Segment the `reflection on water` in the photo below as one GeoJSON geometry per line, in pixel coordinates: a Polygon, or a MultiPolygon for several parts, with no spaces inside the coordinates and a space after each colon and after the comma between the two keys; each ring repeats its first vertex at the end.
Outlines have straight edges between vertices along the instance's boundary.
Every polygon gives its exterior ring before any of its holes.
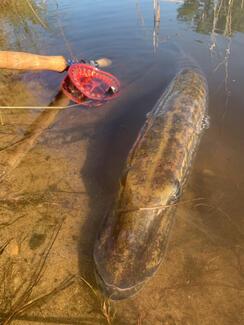
{"type": "MultiPolygon", "coordinates": [[[[114,61],[109,71],[119,77],[122,83],[122,92],[120,98],[101,109],[33,110],[2,110],[0,116],[0,164],[1,178],[0,201],[0,315],[3,324],[9,324],[14,318],[16,324],[40,323],[75,324],[185,324],[244,324],[244,296],[244,225],[242,215],[244,208],[243,104],[244,63],[242,56],[244,48],[244,24],[243,1],[172,1],[130,0],[62,1],[24,1],[8,1],[0,10],[0,49],[21,49],[40,53],[70,56],[69,45],[77,57],[96,58],[106,56],[114,61]],[[93,275],[92,248],[97,230],[105,213],[110,207],[126,157],[148,112],[176,72],[180,56],[177,47],[193,57],[205,73],[209,84],[209,105],[210,127],[204,135],[181,201],[189,202],[179,205],[166,259],[159,271],[137,295],[127,300],[115,303],[107,299],[97,289],[93,275]],[[32,5],[41,21],[33,13],[28,3],[32,5]],[[58,27],[58,16],[64,33],[58,27]]],[[[60,94],[54,99],[64,75],[50,72],[33,73],[0,72],[0,105],[67,105],[67,99],[60,94]]]]}
{"type": "Polygon", "coordinates": [[[155,52],[157,48],[158,48],[159,44],[160,24],[160,1],[158,0],[154,0],[153,4],[154,8],[154,22],[153,39],[153,45],[155,52]]]}
{"type": "Polygon", "coordinates": [[[244,32],[244,23],[243,19],[244,11],[244,5],[243,0],[223,0],[211,1],[186,0],[178,9],[178,18],[183,21],[193,23],[194,29],[197,31],[195,32],[207,34],[214,32],[222,34],[226,36],[230,36],[235,32],[244,32]]]}

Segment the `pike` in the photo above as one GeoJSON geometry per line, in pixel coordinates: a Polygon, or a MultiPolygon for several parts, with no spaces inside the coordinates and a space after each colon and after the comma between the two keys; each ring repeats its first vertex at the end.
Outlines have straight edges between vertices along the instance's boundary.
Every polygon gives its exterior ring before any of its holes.
{"type": "Polygon", "coordinates": [[[128,298],[142,288],[145,282],[150,279],[159,267],[164,257],[170,233],[174,219],[175,204],[179,198],[191,167],[192,161],[200,140],[206,118],[206,114],[208,98],[208,89],[206,81],[203,75],[198,69],[187,68],[180,71],[171,82],[169,86],[158,101],[152,111],[148,114],[146,122],[129,154],[122,179],[120,188],[116,196],[113,207],[106,216],[95,243],[93,254],[97,281],[108,296],[112,299],[121,299],[128,298]]]}

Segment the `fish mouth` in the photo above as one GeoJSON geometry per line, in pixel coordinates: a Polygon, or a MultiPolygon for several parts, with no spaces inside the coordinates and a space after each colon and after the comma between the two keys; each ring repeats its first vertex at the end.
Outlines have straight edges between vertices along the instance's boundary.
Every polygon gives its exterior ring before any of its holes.
{"type": "Polygon", "coordinates": [[[101,290],[109,299],[114,300],[120,300],[127,299],[135,295],[143,286],[146,280],[146,279],[143,281],[134,285],[135,286],[128,287],[123,288],[107,282],[101,275],[98,270],[96,266],[95,267],[95,275],[96,281],[98,285],[101,290]]]}
{"type": "MultiPolygon", "coordinates": [[[[125,286],[117,285],[115,280],[113,284],[113,279],[112,277],[112,281],[107,281],[105,275],[104,277],[101,273],[100,263],[97,260],[95,255],[93,255],[94,270],[96,282],[98,286],[102,292],[105,296],[112,300],[120,300],[127,299],[133,296],[139,292],[144,286],[147,281],[151,278],[152,274],[148,274],[144,278],[140,280],[135,282],[128,286],[124,285],[125,286]]],[[[159,265],[158,265],[154,271],[152,273],[154,274],[156,270],[157,270],[159,265]]]]}

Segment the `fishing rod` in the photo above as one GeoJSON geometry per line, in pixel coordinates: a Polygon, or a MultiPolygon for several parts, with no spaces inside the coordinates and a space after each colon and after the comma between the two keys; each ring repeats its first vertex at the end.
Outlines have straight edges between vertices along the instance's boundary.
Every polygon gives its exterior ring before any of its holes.
{"type": "MultiPolygon", "coordinates": [[[[75,63],[80,63],[71,59],[67,59],[63,56],[52,56],[40,55],[29,53],[24,52],[4,51],[0,51],[0,69],[26,70],[38,71],[43,70],[47,70],[57,72],[63,72],[67,70],[71,65],[75,63]]],[[[98,68],[103,68],[111,65],[112,61],[107,58],[101,58],[97,60],[87,60],[83,59],[79,62],[89,64],[98,68]]]]}

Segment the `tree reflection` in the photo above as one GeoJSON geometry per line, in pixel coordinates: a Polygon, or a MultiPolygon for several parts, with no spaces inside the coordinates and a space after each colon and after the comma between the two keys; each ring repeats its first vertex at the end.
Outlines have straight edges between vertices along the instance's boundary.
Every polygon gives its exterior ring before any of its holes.
{"type": "Polygon", "coordinates": [[[205,34],[209,34],[213,32],[227,36],[232,36],[234,32],[244,32],[244,0],[207,0],[203,1],[199,0],[185,0],[178,10],[178,19],[186,22],[193,23],[194,29],[197,32],[205,34]]]}

